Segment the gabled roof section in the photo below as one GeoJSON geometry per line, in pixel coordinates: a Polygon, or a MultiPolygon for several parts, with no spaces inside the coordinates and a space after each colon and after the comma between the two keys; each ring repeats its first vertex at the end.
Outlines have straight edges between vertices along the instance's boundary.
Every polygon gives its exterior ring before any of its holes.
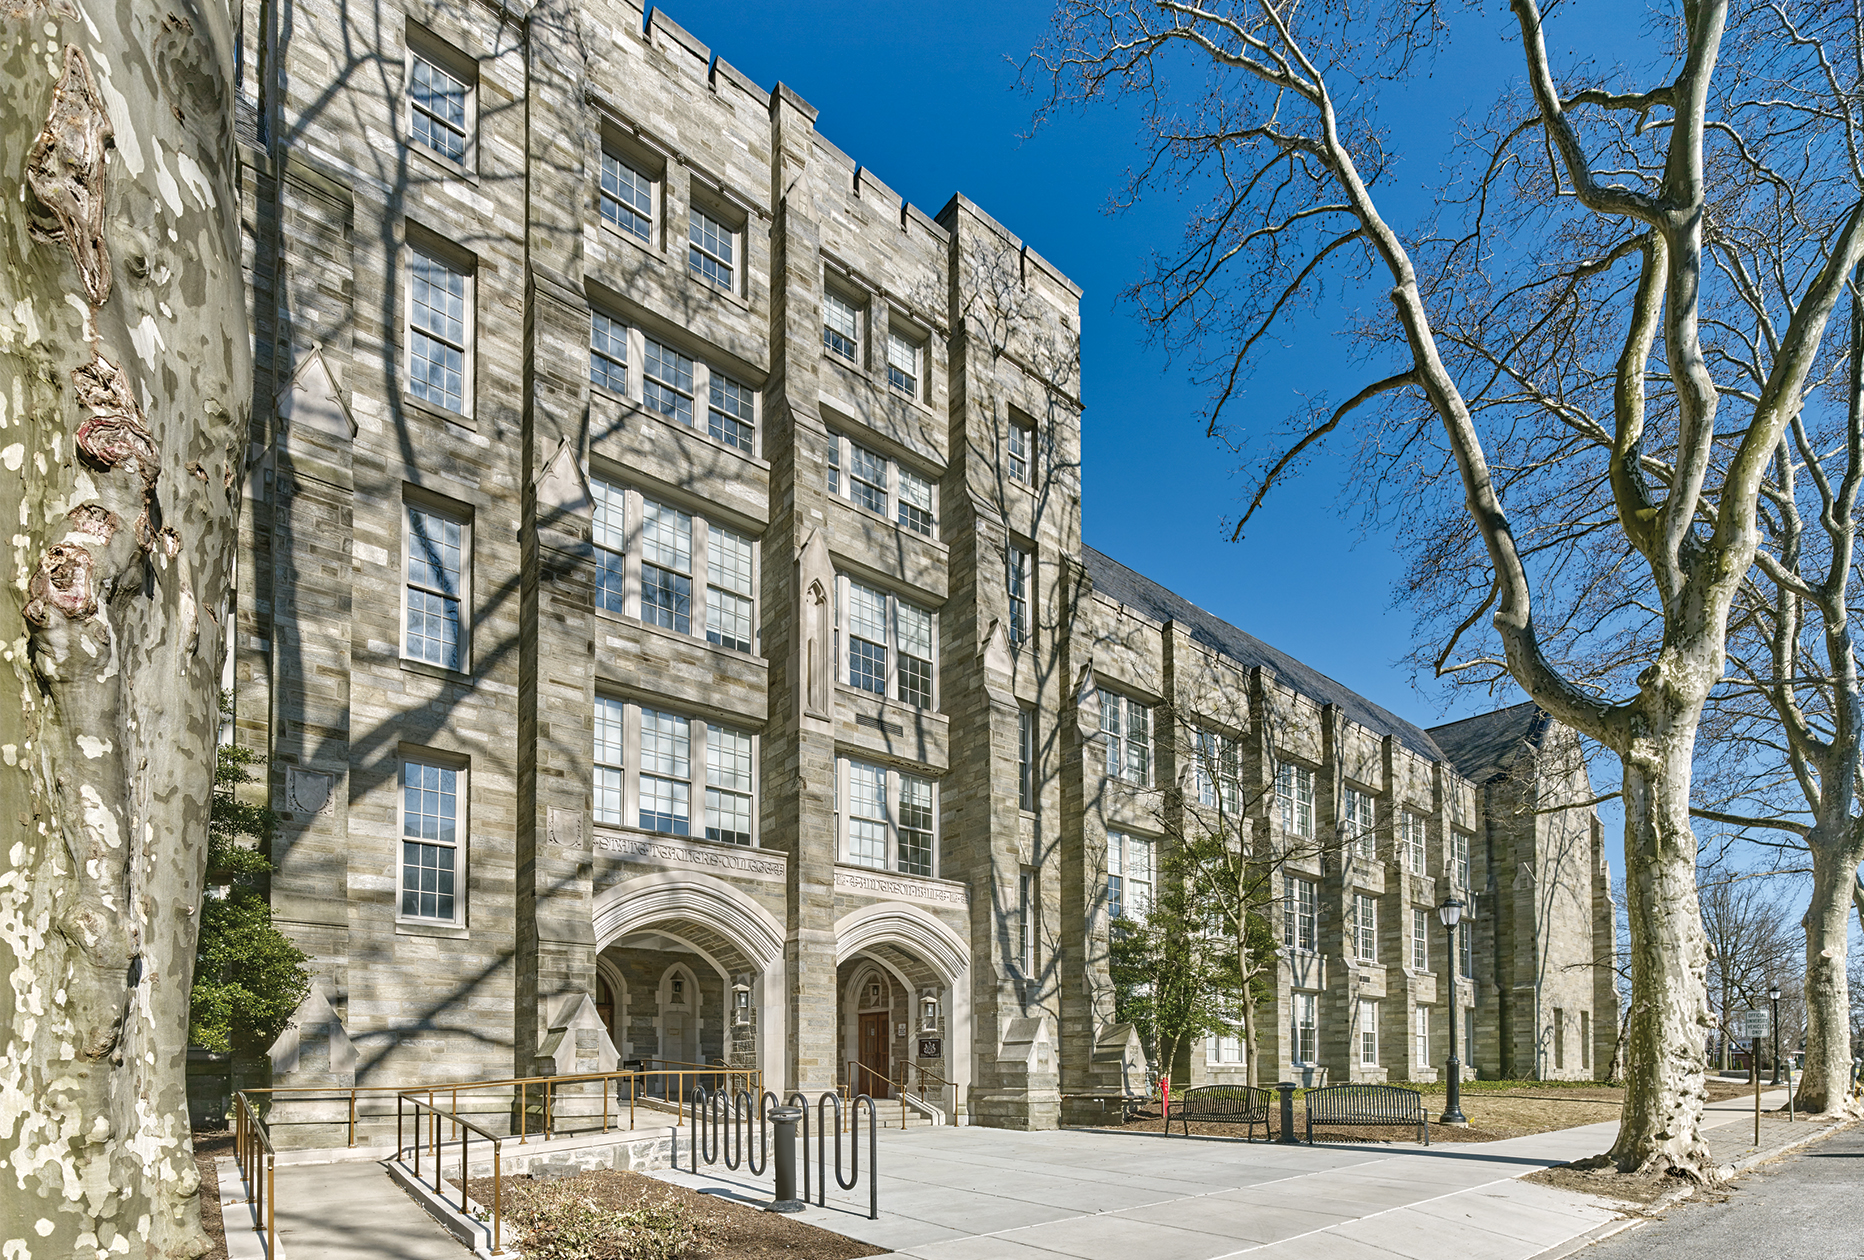
{"type": "Polygon", "coordinates": [[[1525,750],[1540,750],[1552,723],[1550,716],[1531,700],[1507,708],[1431,728],[1429,734],[1463,777],[1479,784],[1508,773],[1525,750]]]}
{"type": "Polygon", "coordinates": [[[1305,664],[1202,609],[1093,548],[1083,546],[1083,557],[1096,592],[1160,621],[1176,623],[1187,630],[1193,640],[1247,668],[1264,667],[1289,688],[1319,704],[1336,706],[1346,718],[1380,735],[1394,736],[1402,746],[1431,761],[1445,760],[1445,753],[1425,730],[1393,714],[1305,664]]]}

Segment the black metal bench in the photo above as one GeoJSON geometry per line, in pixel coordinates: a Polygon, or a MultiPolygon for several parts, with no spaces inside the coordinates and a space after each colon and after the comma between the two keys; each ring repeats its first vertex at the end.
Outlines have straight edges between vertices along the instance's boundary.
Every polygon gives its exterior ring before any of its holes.
{"type": "Polygon", "coordinates": [[[1265,1137],[1269,1136],[1270,1110],[1275,1096],[1270,1090],[1246,1085],[1212,1084],[1190,1088],[1171,1101],[1171,1111],[1164,1130],[1169,1137],[1171,1121],[1180,1121],[1188,1138],[1190,1122],[1246,1124],[1246,1136],[1253,1138],[1254,1126],[1263,1125],[1265,1137]]]}
{"type": "Polygon", "coordinates": [[[1416,1127],[1420,1141],[1429,1146],[1428,1120],[1421,1093],[1411,1089],[1381,1084],[1343,1084],[1310,1089],[1304,1095],[1306,1114],[1306,1141],[1313,1145],[1315,1125],[1365,1127],[1403,1125],[1416,1127]]]}

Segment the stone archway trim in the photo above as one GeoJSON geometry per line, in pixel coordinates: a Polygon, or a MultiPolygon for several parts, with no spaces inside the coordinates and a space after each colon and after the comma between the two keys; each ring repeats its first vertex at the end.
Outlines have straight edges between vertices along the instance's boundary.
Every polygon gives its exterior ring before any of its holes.
{"type": "Polygon", "coordinates": [[[837,965],[873,946],[886,943],[900,944],[921,957],[939,973],[946,985],[956,985],[969,970],[969,949],[957,932],[924,910],[902,902],[883,902],[850,912],[836,923],[837,965]]]}
{"type": "Polygon", "coordinates": [[[642,875],[609,888],[596,899],[592,919],[599,950],[634,932],[651,928],[659,921],[686,919],[713,926],[740,946],[760,971],[782,962],[786,932],[780,921],[750,897],[715,877],[697,873],[668,871],[642,875]]]}

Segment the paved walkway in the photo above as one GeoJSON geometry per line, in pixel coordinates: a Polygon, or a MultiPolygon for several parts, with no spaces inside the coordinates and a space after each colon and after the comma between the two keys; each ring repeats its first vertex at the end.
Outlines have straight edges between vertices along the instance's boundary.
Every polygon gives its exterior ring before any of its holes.
{"type": "MultiPolygon", "coordinates": [[[[1214,1260],[1248,1255],[1254,1260],[1443,1260],[1528,1260],[1615,1219],[1618,1213],[1597,1199],[1519,1180],[1521,1174],[1602,1151],[1616,1135],[1616,1121],[1504,1141],[1469,1145],[1323,1144],[1314,1147],[1075,1130],[1043,1133],[944,1128],[881,1135],[880,1220],[867,1221],[865,1180],[853,1193],[832,1189],[826,1209],[812,1209],[800,1219],[925,1260],[1134,1260],[1214,1260]]],[[[655,1175],[692,1187],[768,1202],[769,1181],[723,1171],[671,1172],[655,1175]]],[[[1751,1100],[1712,1104],[1704,1124],[1718,1130],[1751,1118],[1751,1100]]],[[[1783,1090],[1765,1100],[1781,1106],[1783,1090]]]]}

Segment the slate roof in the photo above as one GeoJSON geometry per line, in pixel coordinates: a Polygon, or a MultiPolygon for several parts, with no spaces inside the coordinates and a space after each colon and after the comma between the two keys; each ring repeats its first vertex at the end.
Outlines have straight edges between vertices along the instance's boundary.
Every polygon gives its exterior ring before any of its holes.
{"type": "Polygon", "coordinates": [[[1551,724],[1551,717],[1530,700],[1507,708],[1431,728],[1429,733],[1463,778],[1479,784],[1508,772],[1525,746],[1540,747],[1551,724]]]}
{"type": "Polygon", "coordinates": [[[1263,666],[1294,691],[1318,703],[1335,705],[1348,719],[1380,735],[1389,735],[1417,754],[1435,762],[1446,757],[1429,732],[1393,714],[1309,666],[1219,618],[1093,548],[1083,546],[1084,560],[1096,592],[1157,620],[1173,622],[1186,629],[1193,640],[1247,667],[1263,666]]]}

